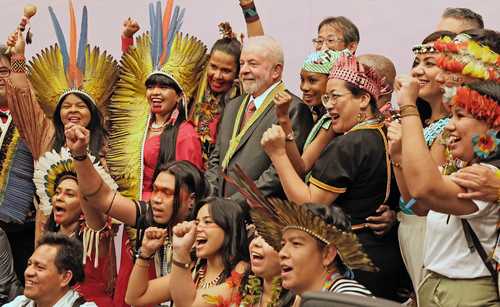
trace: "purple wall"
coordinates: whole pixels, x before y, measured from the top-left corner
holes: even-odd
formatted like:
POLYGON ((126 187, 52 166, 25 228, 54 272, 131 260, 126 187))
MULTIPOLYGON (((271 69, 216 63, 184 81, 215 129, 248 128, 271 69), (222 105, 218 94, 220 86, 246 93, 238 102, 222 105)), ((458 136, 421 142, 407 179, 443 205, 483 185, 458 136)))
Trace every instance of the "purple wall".
MULTIPOLYGON (((416 1, 400 0, 353 0, 344 2, 331 0, 255 0, 256 4, 267 34, 273 36, 281 42, 285 51, 285 81, 289 89, 296 93, 300 93, 298 73, 303 60, 312 49, 311 40, 316 33, 317 24, 325 17, 333 15, 343 15, 349 18, 359 27, 361 38, 358 54, 369 53, 378 53, 386 55, 394 61, 399 73, 407 73, 412 61, 411 47, 420 41, 434 30, 442 12, 447 7, 468 7, 483 15, 487 28, 500 30, 500 20, 498 16, 500 1, 496 0, 441 0, 437 1, 425 0, 416 1)), ((120 57, 120 36, 122 22, 128 15, 138 20, 145 31, 148 27, 147 6, 150 1, 144 0, 75 0, 78 17, 85 3, 89 10, 89 42, 108 50, 116 57, 120 57)), ((187 8, 182 31, 196 35, 210 46, 218 37, 217 24, 222 21, 229 21, 238 33, 246 30, 238 0, 177 0, 175 3, 187 8)), ((64 0, 1 0, 0 17, 2 24, 0 31, 0 38, 3 42, 9 33, 14 30, 21 16, 24 5, 31 2, 38 6, 39 12, 33 19, 34 43, 28 47, 27 55, 32 55, 44 47, 55 42, 55 37, 46 6, 52 5, 61 21, 63 28, 68 30, 68 2, 64 0)))

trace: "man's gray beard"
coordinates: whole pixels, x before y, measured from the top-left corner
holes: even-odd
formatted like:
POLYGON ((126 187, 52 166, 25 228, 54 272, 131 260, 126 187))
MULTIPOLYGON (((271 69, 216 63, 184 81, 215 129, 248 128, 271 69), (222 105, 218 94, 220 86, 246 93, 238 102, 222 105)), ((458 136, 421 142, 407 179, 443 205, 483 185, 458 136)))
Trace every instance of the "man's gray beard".
POLYGON ((255 81, 248 82, 243 81, 242 83, 243 91, 248 94, 253 95, 253 94, 257 89, 257 82, 255 81))

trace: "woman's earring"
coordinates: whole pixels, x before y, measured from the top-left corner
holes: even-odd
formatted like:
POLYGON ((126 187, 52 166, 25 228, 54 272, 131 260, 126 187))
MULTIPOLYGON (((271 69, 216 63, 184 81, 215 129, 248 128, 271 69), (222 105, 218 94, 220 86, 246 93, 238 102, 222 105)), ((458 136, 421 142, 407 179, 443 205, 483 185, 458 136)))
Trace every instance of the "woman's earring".
POLYGON ((366 113, 364 111, 360 111, 357 115, 356 119, 358 123, 360 123, 364 121, 365 121, 366 117, 366 113))
POLYGON ((479 135, 477 134, 473 135, 472 140, 474 155, 480 159, 486 159, 491 155, 496 152, 497 147, 499 143, 499 141, 496 136, 496 131, 492 130, 488 130, 487 134, 479 135))

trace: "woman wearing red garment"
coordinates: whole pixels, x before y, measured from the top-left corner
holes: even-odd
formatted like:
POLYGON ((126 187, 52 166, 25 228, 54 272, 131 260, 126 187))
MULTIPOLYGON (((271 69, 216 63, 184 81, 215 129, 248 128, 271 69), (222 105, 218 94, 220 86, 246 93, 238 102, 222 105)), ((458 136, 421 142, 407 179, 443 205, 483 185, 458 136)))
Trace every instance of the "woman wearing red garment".
MULTIPOLYGON (((102 224, 97 228, 91 212, 85 206, 85 196, 80 189, 73 160, 67 148, 63 148, 59 153, 54 150, 45 154, 38 160, 36 165, 37 169, 33 178, 40 201, 40 209, 45 212, 50 212, 44 231, 61 233, 70 237, 75 237, 83 241, 84 252, 83 257, 85 276, 85 280, 74 287, 87 301, 93 301, 99 306, 112 306, 115 284, 116 270, 115 255, 113 243, 113 238, 118 225, 111 223, 111 219, 106 216, 102 215, 102 224)), ((117 189, 116 185, 100 164, 96 163, 93 165, 102 183, 112 189, 117 189)), ((91 156, 92 161, 97 160, 91 156)))

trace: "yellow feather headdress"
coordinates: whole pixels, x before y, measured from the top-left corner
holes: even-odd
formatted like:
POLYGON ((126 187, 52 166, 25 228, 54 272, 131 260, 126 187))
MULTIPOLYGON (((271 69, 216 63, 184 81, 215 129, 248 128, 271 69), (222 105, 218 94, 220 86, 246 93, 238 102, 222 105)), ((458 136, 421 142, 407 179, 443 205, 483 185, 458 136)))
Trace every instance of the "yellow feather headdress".
POLYGON ((132 47, 122 56, 121 63, 120 77, 109 107, 111 130, 109 140, 110 150, 107 156, 107 163, 111 173, 116 180, 122 193, 126 196, 136 199, 140 199, 142 191, 143 155, 143 149, 150 117, 150 108, 146 96, 146 81, 152 74, 159 74, 167 76, 173 80, 183 92, 183 102, 185 110, 198 85, 207 61, 207 48, 201 41, 194 37, 177 33, 182 23, 183 10, 178 7, 173 8, 173 0, 169 0, 161 19, 161 3, 157 2, 157 6, 150 5, 150 16, 152 28, 150 32, 142 35, 137 38, 136 46, 132 47))
POLYGON ((118 75, 118 63, 113 57, 105 52, 101 52, 98 47, 91 48, 87 43, 87 7, 83 8, 81 31, 77 55, 76 32, 76 18, 72 2, 70 0, 70 43, 68 48, 62 29, 51 7, 48 8, 54 25, 58 43, 43 50, 30 61, 28 69, 28 77, 34 88, 40 104, 48 116, 52 117, 57 105, 68 95, 72 93, 79 93, 89 98, 102 112, 106 111, 105 106, 112 94, 118 75))
MULTIPOLYGON (((52 210, 52 204, 51 200, 56 191, 57 185, 63 177, 71 177, 76 179, 77 175, 69 150, 64 146, 59 153, 53 150, 44 154, 35 164, 35 170, 33 180, 36 188, 36 192, 40 199, 39 210, 40 208, 45 215, 49 215, 52 210)), ((107 184, 111 189, 116 190, 118 187, 116 183, 106 171, 93 156, 90 156, 91 161, 94 163, 94 167, 101 177, 105 184, 107 184)))
POLYGON ((327 245, 332 244, 336 247, 338 253, 343 263, 350 269, 358 269, 368 271, 378 271, 370 258, 364 251, 356 236, 353 232, 341 230, 334 226, 326 223, 325 221, 303 206, 297 205, 291 202, 275 198, 265 198, 258 189, 255 184, 244 172, 238 165, 234 170, 234 176, 224 175, 227 181, 235 186, 244 197, 249 201, 251 208, 250 214, 258 232, 275 250, 279 251, 281 248, 281 240, 283 232, 289 229, 295 229, 303 231, 327 245))

